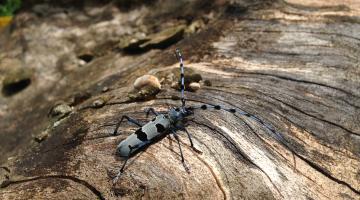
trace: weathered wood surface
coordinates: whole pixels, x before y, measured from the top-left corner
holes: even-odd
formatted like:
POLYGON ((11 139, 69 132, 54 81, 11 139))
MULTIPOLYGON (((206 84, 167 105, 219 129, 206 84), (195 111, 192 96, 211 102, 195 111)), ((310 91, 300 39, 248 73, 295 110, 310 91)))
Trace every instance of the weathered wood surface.
POLYGON ((56 9, 47 9, 46 17, 25 11, 18 14, 14 26, 0 37, 1 80, 9 66, 32 68, 31 84, 24 90, 14 95, 0 98, 1 179, 0 199, 181 199, 360 199, 360 72, 359 63, 360 41, 360 3, 355 0, 342 1, 338 0, 314 1, 289 0, 285 1, 273 1, 238 2, 228 7, 226 2, 218 1, 207 7, 200 3, 186 4, 189 9, 180 9, 184 2, 174 5, 165 1, 156 4, 157 10, 149 5, 134 8, 130 11, 118 10, 113 5, 81 6, 64 13, 60 4, 56 9), (130 160, 125 172, 117 184, 113 186, 111 181, 123 162, 115 156, 115 146, 135 129, 129 125, 122 126, 119 136, 109 136, 121 115, 127 114, 146 122, 144 108, 153 107, 160 111, 179 104, 179 100, 172 100, 179 93, 164 83, 163 88, 154 100, 129 103, 127 95, 135 79, 141 75, 151 73, 161 76, 170 74, 178 65, 173 53, 175 46, 182 49, 187 66, 211 82, 212 86, 204 86, 198 91, 185 93, 189 104, 209 103, 242 109, 257 116, 274 127, 285 139, 284 144, 277 140, 260 124, 249 118, 220 111, 199 111, 189 123, 188 130, 194 135, 195 145, 204 153, 198 154, 192 151, 185 134, 181 136, 186 163, 190 166, 191 173, 187 174, 181 164, 176 143, 173 139, 164 138, 130 160), (128 55, 115 50, 114 46, 122 35, 163 28, 159 24, 178 24, 183 16, 197 19, 206 14, 209 21, 204 29, 163 50, 150 50, 140 54, 128 55), (57 101, 71 102, 74 96, 81 97, 86 101, 73 103, 73 110, 69 115, 60 119, 46 117, 50 109, 57 101), (79 67, 77 56, 85 53, 96 56, 91 62, 79 67), (100 108, 90 107, 97 99, 105 99, 106 105, 100 108), (41 142, 36 142, 31 138, 49 135, 41 142), (154 22, 158 27, 149 28, 154 22), (108 91, 101 91, 108 86, 108 91))

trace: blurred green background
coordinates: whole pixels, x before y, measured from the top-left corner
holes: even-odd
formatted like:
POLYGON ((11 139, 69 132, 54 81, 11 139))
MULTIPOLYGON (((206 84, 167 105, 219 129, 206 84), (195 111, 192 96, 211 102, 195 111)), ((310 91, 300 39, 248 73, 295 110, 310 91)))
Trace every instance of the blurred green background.
POLYGON ((5 16, 12 16, 16 10, 20 8, 21 4, 21 0, 1 0, 0 3, 0 17, 5 16))

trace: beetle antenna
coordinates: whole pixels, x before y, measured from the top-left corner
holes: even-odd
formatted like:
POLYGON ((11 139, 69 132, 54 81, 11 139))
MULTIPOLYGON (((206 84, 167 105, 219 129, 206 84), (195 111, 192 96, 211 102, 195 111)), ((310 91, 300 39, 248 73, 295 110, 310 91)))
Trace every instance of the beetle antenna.
POLYGON ((181 74, 180 72, 181 84, 181 97, 182 107, 185 107, 184 88, 185 90, 184 79, 184 71, 183 58, 181 53, 179 49, 176 49, 175 51, 176 57, 179 59, 180 65, 181 74))
POLYGON ((230 108, 223 108, 223 107, 219 105, 207 104, 202 104, 204 105, 197 106, 193 106, 186 108, 191 110, 193 110, 192 111, 197 109, 206 110, 210 108, 210 109, 217 110, 223 110, 234 114, 237 113, 241 115, 249 118, 254 120, 266 128, 267 132, 274 138, 278 141, 285 146, 289 148, 287 140, 269 124, 265 122, 261 119, 255 115, 249 113, 240 109, 230 108))

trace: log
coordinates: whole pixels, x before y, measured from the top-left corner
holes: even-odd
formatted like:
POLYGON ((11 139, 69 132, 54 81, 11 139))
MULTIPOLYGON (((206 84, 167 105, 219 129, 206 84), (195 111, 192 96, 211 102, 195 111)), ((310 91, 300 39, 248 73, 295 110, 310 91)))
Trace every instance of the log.
POLYGON ((32 0, 15 17, 11 25, 0 33, 0 78, 2 91, 0 103, 0 199, 360 199, 360 74, 359 63, 360 41, 360 4, 355 0, 321 0, 317 1, 297 0, 213 2, 191 1, 172 2, 163 0, 152 3, 120 1, 116 3, 97 1, 72 5, 40 3, 32 0), (202 77, 200 90, 185 92, 187 105, 211 104, 238 110, 235 114, 221 110, 199 110, 187 121, 187 128, 193 137, 194 144, 202 153, 193 152, 185 132, 179 133, 186 164, 191 168, 188 174, 182 165, 176 140, 172 137, 165 137, 149 146, 131 158, 117 184, 111 183, 124 161, 115 155, 116 145, 136 130, 134 126, 124 123, 115 136, 111 134, 121 116, 126 114, 145 123, 151 119, 145 116, 144 109, 151 107, 164 112, 172 107, 181 105, 179 91, 170 86, 178 81, 179 65, 174 53, 175 48, 182 49, 185 61, 185 74, 196 74, 202 77), (159 93, 140 94, 132 88, 134 81, 145 73, 157 76, 163 85, 159 93))

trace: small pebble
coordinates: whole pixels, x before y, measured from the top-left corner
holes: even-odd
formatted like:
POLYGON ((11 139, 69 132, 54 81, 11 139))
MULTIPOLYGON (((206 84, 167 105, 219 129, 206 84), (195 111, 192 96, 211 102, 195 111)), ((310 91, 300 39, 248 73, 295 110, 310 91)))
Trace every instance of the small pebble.
POLYGON ((212 84, 210 80, 205 80, 204 83, 205 86, 211 86, 212 84))
POLYGON ((72 112, 72 108, 69 105, 65 104, 59 104, 52 108, 52 109, 50 113, 51 116, 54 117, 56 116, 63 117, 67 115, 72 112))
POLYGON ((92 107, 97 108, 99 108, 105 105, 105 101, 102 99, 98 99, 96 100, 92 103, 92 107))
POLYGON ((60 125, 62 120, 58 120, 60 121, 56 121, 53 125, 54 128, 60 125))
POLYGON ((72 106, 75 106, 83 102, 91 97, 91 93, 86 91, 81 91, 76 93, 71 97, 69 101, 71 103, 68 105, 72 106))
POLYGON ((204 28, 205 26, 205 24, 203 20, 199 19, 200 20, 197 20, 191 23, 187 29, 186 32, 191 33, 189 34, 195 33, 204 28))
POLYGON ((46 139, 48 138, 49 134, 49 132, 48 131, 44 131, 42 132, 38 135, 34 137, 34 140, 39 143, 40 143, 46 139))
POLYGON ((156 77, 152 75, 143 75, 135 80, 134 84, 134 88, 139 90, 145 86, 151 86, 158 89, 161 89, 161 85, 157 77, 156 77))
POLYGON ((189 88, 193 91, 198 91, 196 90, 200 89, 200 83, 196 82, 193 82, 189 84, 189 88))
POLYGON ((102 92, 105 92, 109 91, 109 88, 105 86, 105 87, 102 88, 102 92))
POLYGON ((78 60, 78 62, 80 66, 83 66, 87 63, 83 60, 78 60))
POLYGON ((172 82, 171 84, 171 88, 178 89, 179 88, 179 84, 176 82, 172 82))
POLYGON ((171 73, 167 75, 165 79, 168 83, 169 81, 169 83, 174 81, 174 75, 175 74, 171 73))

